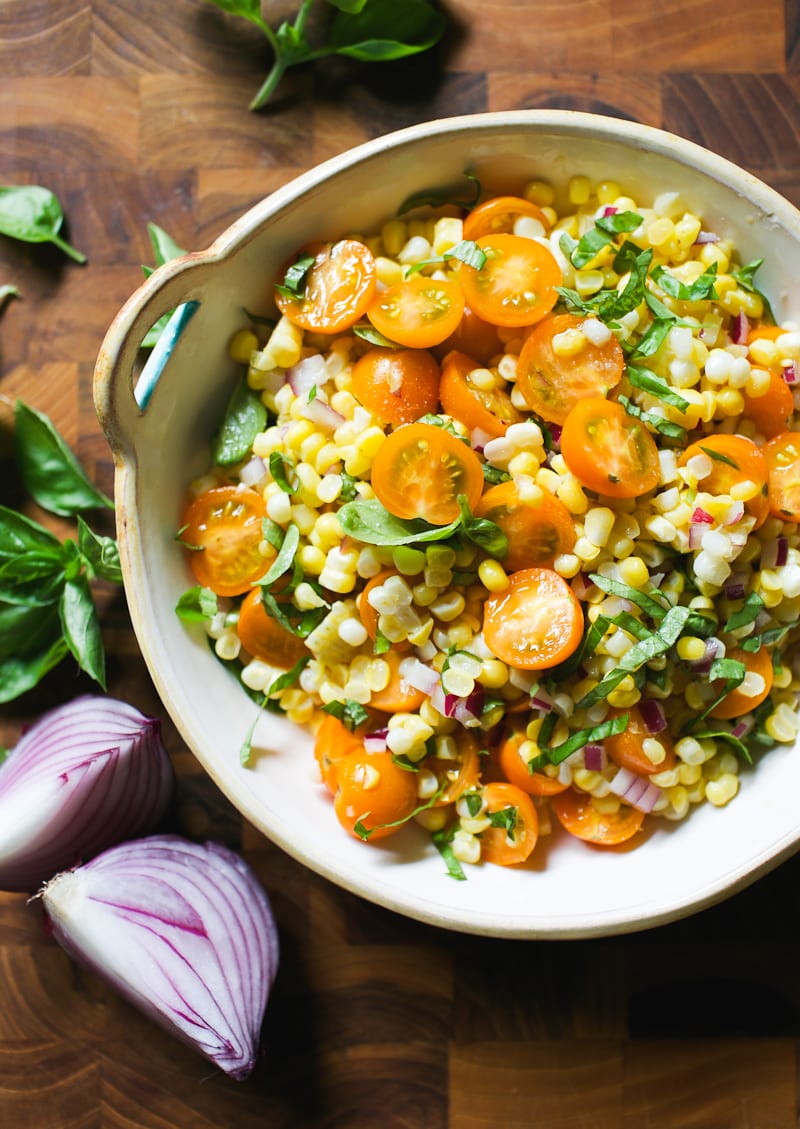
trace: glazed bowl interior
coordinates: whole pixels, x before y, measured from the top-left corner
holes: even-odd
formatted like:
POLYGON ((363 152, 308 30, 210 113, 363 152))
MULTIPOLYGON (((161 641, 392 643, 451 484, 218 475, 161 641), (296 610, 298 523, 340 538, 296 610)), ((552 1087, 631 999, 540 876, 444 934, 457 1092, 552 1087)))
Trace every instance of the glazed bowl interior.
POLYGON ((676 190, 710 230, 734 239, 743 263, 764 257, 759 280, 781 321, 800 316, 792 263, 800 260, 800 216, 784 199, 743 171, 688 142, 649 128, 595 116, 555 111, 522 111, 432 122, 375 140, 330 161, 281 188, 238 220, 207 251, 164 265, 129 300, 110 329, 98 360, 95 387, 97 411, 115 455, 118 523, 127 598, 137 638, 163 703, 197 758, 243 815, 290 854, 332 881, 378 904, 429 923, 471 933, 521 938, 589 937, 645 928, 688 914, 746 885, 788 856, 799 845, 795 796, 800 792, 800 760, 794 747, 780 745, 742 773, 740 794, 726 809, 702 805, 679 825, 660 821, 636 850, 600 850, 558 833, 541 840, 530 863, 514 869, 488 865, 467 868, 467 882, 452 881, 424 831, 412 825, 382 843, 363 845, 340 831, 328 794, 319 782, 309 735, 273 714, 263 713, 256 728, 252 766, 241 768, 239 753, 257 707, 211 652, 202 629, 187 628, 174 614, 177 599, 194 582, 175 540, 190 480, 209 467, 209 439, 220 420, 237 371, 227 356, 228 339, 245 323, 243 311, 271 313, 271 287, 280 264, 308 240, 375 230, 414 191, 452 184, 465 191, 465 170, 477 175, 487 189, 517 190, 531 177, 544 178, 562 191, 572 174, 617 181, 636 201, 648 202, 661 191, 676 190), (135 376, 139 342, 157 317, 177 307, 189 313, 161 352, 164 363, 145 398, 135 376))

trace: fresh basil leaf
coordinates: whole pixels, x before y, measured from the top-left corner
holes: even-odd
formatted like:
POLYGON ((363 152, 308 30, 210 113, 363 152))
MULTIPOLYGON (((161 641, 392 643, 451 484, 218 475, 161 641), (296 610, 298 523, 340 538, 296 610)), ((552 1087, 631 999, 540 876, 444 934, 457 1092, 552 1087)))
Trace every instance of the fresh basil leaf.
POLYGON ((284 537, 284 530, 279 524, 266 516, 262 521, 262 533, 265 540, 274 548, 279 551, 282 545, 284 537))
POLYGON ((374 654, 379 655, 387 653, 392 647, 391 641, 377 628, 376 637, 373 649, 374 654))
POLYGON ((660 348, 675 322, 676 318, 656 317, 636 345, 630 355, 630 359, 634 360, 654 355, 660 348))
POLYGON ((757 271, 765 260, 761 258, 731 272, 738 285, 743 289, 760 297, 764 305, 764 312, 769 322, 778 324, 770 303, 764 292, 755 286, 754 277, 757 271))
POLYGON ((260 0, 211 0, 215 5, 222 10, 247 19, 263 28, 264 22, 261 13, 261 9, 260 0))
POLYGON ((377 347, 399 350, 404 347, 386 337, 370 325, 362 324, 353 326, 352 331, 354 335, 364 340, 377 347))
POLYGON ((281 546, 276 556, 265 575, 259 582, 264 587, 270 587, 292 567, 299 544, 300 536, 299 530, 296 524, 290 523, 283 538, 281 546))
POLYGON ((59 540, 41 525, 13 510, 0 506, 0 562, 30 552, 36 552, 40 554, 48 554, 60 559, 61 549, 59 540))
POLYGON ((731 731, 724 728, 701 730, 693 733, 694 738, 699 741, 705 739, 722 740, 731 745, 738 755, 748 764, 752 764, 753 760, 749 750, 742 740, 734 736, 731 731))
POLYGON ((15 440, 16 460, 24 485, 32 497, 43 509, 62 516, 73 516, 81 512, 104 506, 113 509, 115 504, 89 481, 72 452, 47 416, 17 399, 15 407, 15 440))
POLYGON ((725 625, 725 631, 732 632, 755 621, 759 614, 766 605, 763 599, 756 591, 751 591, 746 597, 741 607, 736 611, 732 613, 725 625))
POLYGON ((687 431, 683 426, 668 420, 652 412, 645 411, 625 396, 619 395, 619 402, 631 416, 640 420, 656 431, 668 438, 684 443, 687 438, 687 431))
POLYGON ((405 0, 399 5, 396 0, 371 0, 358 11, 340 11, 334 19, 330 30, 329 43, 336 53, 364 61, 389 61, 428 50, 441 38, 446 26, 446 19, 425 0, 405 0))
POLYGON ((488 485, 493 485, 502 483, 511 479, 511 475, 506 471, 487 463, 482 463, 482 469, 485 483, 488 485))
POLYGON ((282 284, 276 284, 275 289, 283 296, 292 300, 300 300, 304 297, 308 276, 315 260, 313 255, 302 253, 286 270, 282 284))
POLYGON ((432 266, 446 263, 451 259, 455 259, 477 270, 481 270, 486 262, 486 254, 477 245, 474 241, 462 240, 450 250, 432 259, 419 261, 407 269, 407 277, 428 266, 432 266))
POLYGON ((222 424, 212 443, 211 453, 212 461, 217 465, 227 467, 242 461, 250 452, 256 436, 264 429, 267 418, 267 411, 259 394, 249 387, 246 377, 242 377, 237 383, 226 409, 222 424))
POLYGON ((587 727, 573 733, 563 742, 556 746, 543 748, 540 741, 541 755, 533 758, 528 764, 528 770, 532 774, 538 771, 547 764, 557 765, 588 744, 602 741, 606 738, 623 733, 627 728, 630 714, 624 713, 597 725, 587 727))
POLYGON ((57 637, 40 651, 24 655, 13 655, 0 662, 0 703, 10 702, 32 689, 56 666, 61 662, 68 652, 67 644, 59 632, 57 637))
POLYGON ((677 300, 685 302, 692 302, 710 299, 716 300, 717 296, 714 286, 717 274, 717 264, 713 263, 705 272, 689 285, 682 282, 663 266, 658 265, 652 269, 651 276, 665 293, 677 300))
POLYGON ((297 684, 300 675, 312 657, 310 654, 301 658, 292 668, 278 676, 270 683, 265 692, 265 696, 269 699, 272 695, 281 693, 286 689, 297 684))
POLYGON ((96 577, 112 583, 121 584, 123 578, 121 569, 118 543, 113 537, 97 535, 92 531, 80 514, 77 518, 78 549, 89 570, 90 579, 96 577))
POLYGON ((700 446, 702 451, 710 458, 714 461, 720 462, 738 470, 739 466, 733 459, 723 453, 718 451, 713 448, 704 446, 701 441, 700 446))
POLYGON ((360 480, 343 470, 340 474, 342 480, 342 484, 339 495, 340 500, 344 502, 354 500, 358 494, 357 487, 360 480))
POLYGON ((0 233, 24 242, 35 243, 51 242, 75 261, 82 264, 86 262, 86 257, 59 235, 64 219, 64 215, 60 202, 51 190, 39 185, 0 186, 0 233))
POLYGON ((657 398, 683 412, 689 408, 689 402, 672 389, 667 383, 647 369, 628 363, 627 368, 628 380, 633 386, 657 398))
POLYGON ((455 827, 448 830, 433 832, 431 838, 434 845, 439 852, 445 864, 448 876, 459 881, 466 881, 466 876, 460 862, 455 855, 452 847, 452 843, 455 827))
POLYGON ((632 233, 643 223, 643 217, 635 212, 628 210, 601 215, 595 219, 595 226, 605 232, 612 235, 632 233))
POLYGON ((491 827, 497 828, 505 831, 508 838, 513 841, 515 837, 515 831, 519 821, 518 814, 518 807, 511 805, 495 811, 487 811, 485 814, 491 827))
POLYGON ((62 562, 51 555, 42 555, 31 551, 18 557, 8 559, 0 565, 0 601, 32 607, 50 605, 58 602, 64 583, 64 568, 62 562))
POLYGON ((634 603, 658 623, 663 618, 668 609, 667 605, 636 588, 597 573, 592 573, 588 576, 592 583, 607 594, 616 596, 634 603))
POLYGON ((269 469, 274 481, 283 492, 291 495, 296 492, 296 486, 289 481, 288 474, 295 468, 295 461, 291 456, 275 449, 269 456, 269 469))
POLYGON ((167 262, 183 256, 186 252, 165 230, 153 222, 148 222, 147 228, 154 254, 156 266, 160 266, 167 262))
POLYGON ((575 652, 552 671, 551 676, 555 682, 559 683, 577 671, 585 660, 594 652, 611 625, 612 621, 609 617, 600 614, 594 622, 587 625, 583 638, 575 652))
POLYGON ((181 595, 175 609, 177 615, 185 622, 205 622, 218 612, 218 599, 216 595, 211 589, 198 585, 188 590, 181 595))
POLYGON ((482 548, 493 557, 503 560, 507 555, 509 546, 507 536, 497 524, 488 519, 476 517, 471 513, 466 495, 459 495, 457 500, 461 511, 461 531, 470 540, 482 548))
POLYGON ((279 603, 271 592, 262 587, 261 594, 262 602, 267 613, 289 632, 303 639, 307 637, 328 613, 328 605, 302 612, 289 602, 279 603))
POLYGON ((85 576, 81 575, 65 583, 59 604, 59 611, 65 643, 80 667, 105 689, 105 659, 99 622, 88 582, 85 576))
POLYGON ((350 732, 354 732, 360 726, 368 721, 369 715, 364 706, 350 699, 340 701, 336 700, 329 702, 321 707, 322 711, 327 713, 341 721, 350 732))
POLYGON ((461 523, 461 516, 447 526, 433 526, 421 519, 405 520, 394 517, 375 499, 349 501, 339 511, 337 516, 344 533, 367 544, 389 546, 443 540, 457 532, 461 523))
POLYGON ((60 635, 60 624, 57 607, 53 605, 43 606, 0 604, 0 664, 15 657, 26 658, 38 655, 48 650, 60 635))
MULTIPOLYGON (((641 216, 632 211, 614 213, 596 218, 594 227, 584 234, 576 244, 571 240, 573 244, 568 254, 575 269, 581 269, 594 259, 604 248, 612 244, 616 235, 635 231, 643 221, 641 216)), ((562 238, 560 245, 566 255, 565 246, 562 238)))
POLYGON ((467 209, 472 209, 479 203, 482 193, 481 181, 472 172, 464 171, 465 178, 472 182, 472 197, 466 199, 459 195, 459 189, 452 186, 445 188, 424 189, 406 198, 396 212, 400 216, 421 207, 440 207, 446 205, 451 205, 467 209))

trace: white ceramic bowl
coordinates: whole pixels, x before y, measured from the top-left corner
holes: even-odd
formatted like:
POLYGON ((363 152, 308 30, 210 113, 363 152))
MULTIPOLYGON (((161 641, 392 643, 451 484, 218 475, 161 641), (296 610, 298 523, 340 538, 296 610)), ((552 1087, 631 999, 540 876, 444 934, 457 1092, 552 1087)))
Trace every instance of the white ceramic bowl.
POLYGON ((562 186, 572 174, 615 179, 638 200, 675 188, 713 231, 733 237, 745 262, 764 256, 758 284, 771 296, 778 318, 800 318, 800 293, 794 267, 800 259, 800 213, 751 175, 695 145, 649 127, 585 114, 555 111, 524 111, 440 120, 390 134, 334 158, 286 185, 247 212, 206 251, 164 265, 131 297, 110 328, 97 363, 95 393, 97 411, 115 456, 118 525, 127 597, 138 641, 163 703, 198 760, 245 817, 290 854, 329 880, 382 906, 436 925, 471 933, 520 938, 556 938, 606 935, 657 925, 713 903, 751 882, 797 850, 800 833, 796 797, 800 791, 800 758, 795 747, 780 746, 763 757, 755 770, 743 772, 740 794, 726 809, 703 805, 681 824, 658 826, 640 847, 621 852, 592 848, 561 834, 540 841, 531 864, 517 870, 495 866, 467 867, 468 881, 452 881, 425 834, 413 825, 381 844, 363 845, 340 831, 327 793, 317 781, 309 736, 275 715, 264 714, 255 735, 261 752, 253 769, 240 767, 239 750, 256 708, 235 680, 214 658, 201 631, 188 631, 173 612, 179 596, 193 581, 175 541, 187 483, 209 465, 208 440, 223 411, 234 372, 225 347, 242 320, 242 309, 268 309, 272 281, 281 262, 308 239, 376 228, 412 191, 461 182, 466 168, 493 188, 519 184, 536 175, 562 186), (139 341, 157 317, 186 302, 171 337, 162 339, 163 370, 144 393, 134 376, 139 341))

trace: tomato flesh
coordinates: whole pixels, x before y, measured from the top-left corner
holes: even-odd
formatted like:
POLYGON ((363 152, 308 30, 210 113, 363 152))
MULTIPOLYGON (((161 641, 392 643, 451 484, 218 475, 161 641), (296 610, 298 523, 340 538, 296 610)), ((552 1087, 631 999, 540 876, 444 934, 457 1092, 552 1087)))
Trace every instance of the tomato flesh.
POLYGON ((620 404, 598 398, 581 400, 572 408, 564 424, 561 437, 562 454, 569 469, 585 486, 599 494, 615 498, 637 498, 655 488, 659 481, 660 465, 656 443, 643 422, 628 414, 620 404))
POLYGON ((561 269, 549 249, 537 241, 514 235, 502 234, 482 236, 475 242, 486 256, 485 264, 479 269, 468 266, 462 267, 461 276, 462 287, 467 304, 479 317, 497 326, 518 327, 532 325, 549 313, 558 298, 556 287, 562 284, 561 269))
POLYGON ((572 551, 576 540, 575 524, 566 506, 556 497, 542 489, 535 500, 528 501, 521 497, 516 483, 512 481, 496 485, 486 490, 476 510, 476 516, 489 519, 500 527, 508 539, 508 552, 503 562, 506 571, 513 572, 532 567, 552 567, 558 555, 572 551))
POLYGON ((787 522, 800 522, 800 434, 792 432, 785 432, 770 440, 763 448, 768 470, 768 503, 770 514, 787 522))
POLYGON ((551 807, 559 822, 570 834, 584 841, 600 846, 614 846, 629 840, 642 828, 645 813, 622 803, 615 812, 600 812, 593 803, 590 795, 570 789, 551 798, 551 807))
POLYGON ((262 523, 267 514, 265 501, 256 491, 224 485, 204 492, 191 502, 183 516, 181 539, 190 549, 190 564, 198 583, 223 596, 236 596, 247 592, 268 569, 271 558, 265 557, 261 550, 263 540, 262 523))
POLYGON ((315 260, 309 269, 301 298, 276 291, 275 300, 281 312, 301 328, 323 334, 339 333, 351 326, 363 316, 374 297, 377 274, 374 257, 367 247, 357 240, 345 239, 332 243, 316 244, 306 250, 315 260))
POLYGON ((429 348, 441 343, 452 334, 460 322, 464 308, 464 299, 459 286, 454 281, 438 280, 418 275, 389 287, 378 295, 366 311, 368 319, 378 331, 391 341, 413 348, 429 348))
POLYGON ((529 670, 549 669, 570 656, 581 641, 583 630, 583 613, 579 602, 564 579, 553 570, 545 568, 529 568, 512 573, 506 590, 491 595, 485 603, 483 632, 487 644, 497 657, 513 667, 529 670))

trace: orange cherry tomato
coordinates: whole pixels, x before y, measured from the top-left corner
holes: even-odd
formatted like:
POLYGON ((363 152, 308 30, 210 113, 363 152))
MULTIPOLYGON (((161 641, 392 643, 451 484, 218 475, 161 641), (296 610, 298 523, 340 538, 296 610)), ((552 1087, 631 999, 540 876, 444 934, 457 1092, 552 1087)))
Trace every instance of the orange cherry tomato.
POLYGON ((385 508, 399 518, 410 519, 419 517, 435 525, 446 525, 459 517, 458 495, 466 495, 471 511, 478 504, 483 488, 483 473, 480 459, 468 445, 443 428, 423 423, 414 423, 398 427, 382 442, 373 461, 371 480, 376 495, 385 508))
POLYGON ((758 339, 776 340, 787 332, 783 327, 775 325, 757 325, 749 328, 747 342, 748 346, 758 339))
POLYGON ((402 345, 417 348, 428 348, 439 344, 452 334, 460 322, 464 308, 464 298, 457 283, 450 280, 439 280, 419 275, 415 275, 389 287, 377 295, 366 311, 367 317, 376 329, 387 338, 402 345))
POLYGON ((586 320, 571 314, 558 314, 543 321, 530 333, 521 350, 517 367, 517 386, 526 403, 532 411, 546 421, 563 425, 571 409, 579 402, 589 397, 605 397, 621 380, 624 369, 624 356, 617 338, 613 335, 601 346, 588 341, 575 355, 559 355, 554 347, 554 338, 567 331, 580 330, 586 320))
POLYGON ((554 306, 558 296, 556 289, 563 281, 561 269, 549 249, 535 240, 510 234, 481 236, 476 242, 487 258, 481 270, 463 264, 460 271, 461 283, 467 305, 482 319, 498 326, 517 327, 532 325, 545 316, 554 306))
POLYGON ((425 758, 422 767, 434 773, 439 781, 439 786, 444 785, 444 789, 434 805, 438 807, 453 803, 466 791, 477 787, 481 773, 480 768, 480 757, 476 738, 467 731, 460 731, 456 737, 457 749, 457 756, 455 760, 447 760, 432 754, 425 758))
POLYGON ((648 776, 670 770, 674 767, 676 758, 673 742, 666 730, 653 735, 646 725, 640 711, 636 706, 626 710, 616 709, 609 712, 609 719, 626 713, 630 716, 625 732, 605 738, 604 744, 609 758, 617 765, 637 774, 648 776), (643 742, 649 738, 653 738, 664 748, 665 758, 658 764, 653 763, 644 751, 643 742))
POLYGON ((766 392, 757 398, 744 394, 743 415, 754 423, 760 433, 768 439, 774 438, 787 430, 790 419, 794 411, 794 400, 792 392, 779 370, 769 370, 770 381, 766 392))
POLYGON ((479 317, 466 305, 461 320, 452 334, 434 350, 439 357, 445 357, 448 352, 455 350, 475 358, 480 363, 486 364, 493 358, 503 352, 503 344, 500 339, 497 326, 490 324, 479 317))
POLYGON ((260 552, 263 541, 262 523, 267 514, 265 502, 256 491, 230 486, 222 486, 205 491, 191 502, 183 515, 181 541, 191 548, 189 562, 198 583, 223 596, 235 596, 247 592, 259 578, 265 574, 275 554, 267 557, 260 552))
MULTIPOLYGON (((376 267, 373 255, 363 243, 352 239, 344 239, 332 243, 314 244, 302 251, 314 257, 314 261, 307 274, 302 298, 291 297, 276 290, 275 300, 280 312, 301 328, 323 334, 336 334, 350 327, 363 316, 374 297, 376 285, 376 267)), ((285 276, 285 270, 278 281, 281 286, 285 276)))
POLYGON ((436 412, 439 402, 440 365, 430 351, 419 349, 404 349, 374 348, 362 356, 356 363, 352 371, 352 393, 365 408, 384 422, 394 424, 410 423, 425 414, 436 412))
POLYGON ((309 653, 302 639, 288 631, 267 613, 261 598, 262 592, 258 586, 250 591, 241 604, 237 626, 237 632, 243 648, 254 658, 278 667, 288 670, 309 653))
POLYGON ((708 455, 712 463, 711 472, 698 482, 701 491, 714 495, 729 494, 732 487, 744 481, 752 481, 759 489, 754 497, 745 502, 745 510, 756 518, 754 529, 758 528, 768 517, 770 504, 768 492, 769 467, 763 451, 750 440, 737 435, 715 434, 691 444, 680 456, 679 465, 684 467, 691 458, 703 454, 708 455))
POLYGON ((535 501, 521 498, 517 484, 512 480, 491 487, 485 491, 475 511, 477 517, 488 519, 497 524, 508 539, 508 552, 503 564, 507 571, 512 573, 531 567, 552 567, 559 554, 571 552, 576 540, 575 524, 569 511, 561 501, 546 490, 540 490, 535 501))
POLYGON ((417 711, 425 700, 426 694, 406 681, 400 668, 404 655, 394 648, 379 657, 388 663, 390 670, 390 678, 387 686, 378 691, 373 691, 369 702, 370 707, 385 713, 404 713, 417 711))
POLYGON ((483 631, 485 641, 497 658, 515 668, 531 670, 547 669, 555 666, 574 652, 582 638, 584 623, 581 605, 564 579, 556 572, 547 568, 530 568, 511 573, 508 589, 492 595, 485 601, 483 631))
MULTIPOLYGON (((360 619, 373 642, 377 639, 379 613, 369 602, 369 594, 382 585, 391 576, 399 575, 396 569, 385 569, 375 576, 369 579, 356 601, 360 619)), ((392 644, 392 649, 396 651, 407 651, 411 649, 411 644, 406 640, 392 644)))
POLYGON ((522 422, 523 416, 512 404, 509 394, 501 387, 483 389, 472 382, 470 374, 482 366, 465 354, 454 351, 444 357, 439 395, 444 412, 458 420, 471 431, 479 430, 495 438, 503 436, 511 423, 522 422))
POLYGON ((362 749, 349 753, 336 762, 336 792, 334 800, 335 813, 341 825, 355 838, 360 838, 354 826, 360 821, 364 828, 372 832, 367 841, 371 842, 385 837, 400 829, 390 825, 407 820, 418 804, 415 772, 402 769, 393 760, 390 752, 368 753, 362 749))
POLYGON ((549 229, 550 224, 545 214, 538 206, 524 198, 512 196, 499 196, 487 200, 472 209, 463 221, 463 239, 476 241, 483 236, 504 233, 513 233, 516 220, 525 217, 537 220, 541 225, 544 233, 549 229))
POLYGON ((602 846, 614 846, 630 840, 641 828, 644 821, 644 813, 624 803, 614 812, 599 812, 593 803, 590 795, 570 789, 551 799, 551 807, 561 825, 572 835, 587 842, 602 846))
POLYGON ((491 826, 480 833, 481 847, 481 858, 485 861, 501 865, 513 865, 523 862, 530 856, 537 842, 539 828, 537 811, 528 794, 513 784, 501 782, 487 784, 482 791, 486 813, 493 815, 508 813, 508 826, 491 826))
POLYGON ((785 432, 768 441, 762 449, 768 470, 768 504, 770 514, 787 522, 800 522, 800 433, 785 432))
POLYGON ((522 744, 527 739, 524 733, 512 732, 503 741, 499 748, 498 759, 500 770, 507 780, 527 793, 539 797, 545 797, 555 795, 565 790, 570 785, 562 783, 557 777, 552 777, 543 772, 530 772, 527 762, 523 758, 520 751, 522 744))
POLYGON ((333 796, 336 792, 336 771, 338 763, 346 756, 352 753, 365 752, 362 737, 352 732, 338 719, 332 715, 326 714, 315 737, 314 754, 324 782, 333 796))
MULTIPOLYGON (((718 719, 734 718, 750 712, 766 699, 772 688, 774 673, 771 656, 763 644, 757 652, 749 652, 736 648, 729 649, 726 654, 726 658, 744 663, 748 673, 763 680, 763 686, 752 695, 744 694, 741 686, 730 691, 711 711, 711 716, 718 719)), ((716 682, 712 686, 721 690, 724 685, 716 682)))
POLYGON ((636 498, 653 489, 659 481, 660 465, 656 443, 644 423, 627 413, 619 403, 599 398, 587 398, 576 404, 571 410, 563 426, 561 437, 561 451, 569 469, 585 487, 602 495, 615 498, 636 498))

